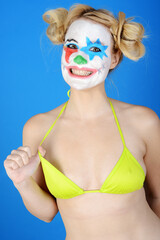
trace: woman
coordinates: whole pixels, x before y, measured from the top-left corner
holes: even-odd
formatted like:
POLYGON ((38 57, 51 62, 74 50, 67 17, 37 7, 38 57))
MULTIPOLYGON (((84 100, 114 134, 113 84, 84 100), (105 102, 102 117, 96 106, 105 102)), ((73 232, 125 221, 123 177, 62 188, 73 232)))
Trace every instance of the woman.
POLYGON ((62 76, 71 88, 69 98, 67 102, 48 112, 36 115, 27 121, 23 130, 23 145, 10 153, 4 162, 4 166, 8 175, 21 195, 26 208, 36 217, 46 222, 51 222, 59 210, 66 229, 66 240, 90 239, 95 240, 105 239, 116 240, 128 239, 141 240, 159 240, 160 234, 160 177, 159 173, 160 167, 160 150, 159 146, 160 138, 160 121, 155 112, 146 107, 129 104, 107 97, 104 86, 105 79, 110 72, 118 66, 124 55, 130 59, 137 60, 144 55, 145 49, 141 41, 144 36, 144 29, 142 25, 125 18, 125 13, 119 12, 119 19, 115 18, 111 12, 103 9, 97 10, 89 6, 81 4, 76 4, 70 8, 69 12, 63 8, 48 11, 43 15, 43 19, 50 24, 47 30, 47 35, 54 44, 63 44, 62 63, 62 76))

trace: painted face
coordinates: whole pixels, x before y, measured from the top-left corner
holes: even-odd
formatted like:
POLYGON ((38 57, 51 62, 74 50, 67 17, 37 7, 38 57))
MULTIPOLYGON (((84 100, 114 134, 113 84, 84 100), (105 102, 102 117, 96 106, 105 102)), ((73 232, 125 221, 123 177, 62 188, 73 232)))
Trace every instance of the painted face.
POLYGON ((105 80, 108 74, 109 69, 111 64, 111 35, 108 29, 104 26, 100 24, 94 22, 90 20, 82 19, 82 18, 73 22, 70 26, 67 32, 65 37, 65 41, 62 54, 61 63, 62 74, 65 81, 72 87, 79 90, 93 87, 99 84, 105 80))

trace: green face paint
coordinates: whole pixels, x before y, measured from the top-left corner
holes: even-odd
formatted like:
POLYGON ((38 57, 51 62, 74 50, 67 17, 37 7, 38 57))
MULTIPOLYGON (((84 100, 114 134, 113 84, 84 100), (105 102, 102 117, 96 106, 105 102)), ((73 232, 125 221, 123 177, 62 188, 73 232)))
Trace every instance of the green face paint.
POLYGON ((81 56, 79 55, 75 57, 73 61, 78 64, 87 64, 87 60, 81 56))

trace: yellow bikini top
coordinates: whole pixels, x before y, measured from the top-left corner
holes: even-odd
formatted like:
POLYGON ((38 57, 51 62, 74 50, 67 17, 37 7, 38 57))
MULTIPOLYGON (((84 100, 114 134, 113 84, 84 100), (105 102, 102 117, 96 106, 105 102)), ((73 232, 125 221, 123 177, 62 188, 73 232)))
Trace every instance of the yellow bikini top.
MULTIPOLYGON (((81 188, 76 184, 72 180, 66 176, 41 155, 38 149, 38 152, 42 166, 45 178, 46 184, 51 194, 56 198, 67 199, 71 198, 87 193, 91 193, 98 192, 102 193, 119 194, 123 194, 133 192, 142 188, 145 178, 145 174, 143 168, 131 153, 126 146, 122 132, 113 106, 109 98, 108 99, 111 106, 120 135, 123 143, 123 151, 119 159, 110 173, 102 185, 100 189, 96 190, 85 190, 81 188)), ((61 110, 59 114, 54 122, 47 132, 40 144, 41 145, 52 129, 58 119, 64 110, 68 102, 68 100, 61 110)), ((70 89, 67 93, 70 98, 70 89)))

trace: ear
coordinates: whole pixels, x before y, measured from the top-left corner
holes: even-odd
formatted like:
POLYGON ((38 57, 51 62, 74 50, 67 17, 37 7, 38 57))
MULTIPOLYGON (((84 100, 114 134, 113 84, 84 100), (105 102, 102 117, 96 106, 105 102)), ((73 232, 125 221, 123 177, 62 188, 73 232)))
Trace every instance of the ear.
POLYGON ((112 53, 111 56, 111 62, 110 69, 114 69, 118 63, 121 55, 121 51, 119 50, 118 49, 117 53, 112 53))

